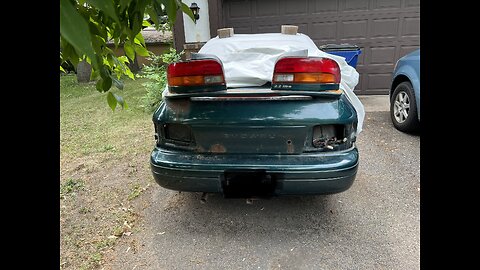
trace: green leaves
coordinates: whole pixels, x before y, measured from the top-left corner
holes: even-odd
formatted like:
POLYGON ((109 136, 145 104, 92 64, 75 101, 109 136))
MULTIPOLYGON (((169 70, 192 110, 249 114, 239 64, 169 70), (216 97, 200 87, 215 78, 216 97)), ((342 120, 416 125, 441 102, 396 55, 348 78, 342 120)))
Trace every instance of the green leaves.
POLYGON ((93 62, 93 66, 97 66, 97 62, 95 61, 94 52, 92 47, 90 34, 87 22, 77 11, 74 7, 69 0, 60 0, 60 30, 61 36, 77 50, 82 52, 86 54, 93 62))
POLYGON ((99 79, 96 84, 96 89, 100 92, 105 92, 109 90, 111 88, 112 84, 112 78, 110 77, 103 78, 103 77, 99 79))
POLYGON ((143 37, 140 32, 138 33, 134 41, 134 42, 129 41, 125 41, 124 45, 124 49, 125 53, 129 59, 134 60, 135 56, 135 53, 141 56, 147 57, 150 55, 146 48, 141 44, 145 44, 143 37))
POLYGON ((135 43, 143 45, 145 48, 146 46, 145 41, 141 32, 140 32, 136 35, 135 39, 135 43))
MULTIPOLYGON (((119 89, 123 89, 124 85, 120 79, 125 75, 132 79, 136 78, 128 66, 129 60, 134 60, 137 55, 146 57, 150 56, 144 39, 141 33, 142 26, 151 25, 143 19, 147 12, 157 29, 163 28, 170 29, 176 19, 177 11, 180 9, 193 19, 193 14, 187 5, 178 0, 60 0, 60 33, 61 65, 66 62, 71 63, 76 70, 79 60, 85 60, 92 65, 91 80, 97 80, 96 87, 99 92, 108 92, 113 85, 119 89), (108 41, 113 41, 116 48, 122 44, 126 56, 117 57, 114 51, 108 47, 108 41), (162 24, 160 17, 165 14, 169 17, 168 23, 162 24)), ((112 93, 107 93, 107 101, 110 107, 114 109, 119 103, 122 107, 126 107, 125 101, 119 96, 112 93)))
POLYGON ((117 101, 112 92, 108 92, 107 97, 107 102, 110 107, 112 110, 113 111, 115 110, 117 103, 117 101))
POLYGON ((120 105, 123 109, 127 109, 128 107, 127 103, 124 101, 123 97, 122 97, 111 92, 108 92, 107 97, 107 102, 110 108, 111 108, 113 112, 117 106, 117 104, 121 104, 120 105))
POLYGON ((134 80, 134 75, 128 67, 124 70, 125 75, 127 75, 130 79, 134 80))
POLYGON ((158 30, 159 23, 158 19, 158 15, 154 7, 152 6, 148 7, 147 6, 146 12, 157 28, 158 30))
POLYGON ((173 0, 156 0, 165 6, 165 10, 166 10, 169 21, 172 25, 175 22, 176 18, 176 13, 178 9, 177 3, 173 0))
POLYGON ((113 0, 87 0, 85 1, 98 9, 102 11, 112 18, 118 23, 119 23, 119 20, 116 13, 116 8, 114 3, 113 0))
POLYGON ((114 86, 120 90, 123 90, 124 87, 124 83, 113 76, 111 76, 112 81, 114 86))
POLYGON ((184 3, 182 1, 181 5, 181 9, 183 12, 184 13, 188 15, 192 20, 193 21, 196 23, 196 21, 193 14, 192 10, 184 3))
POLYGON ((123 12, 128 6, 132 0, 120 0, 120 11, 123 12))
MULTIPOLYGON (((183 13, 187 14, 192 20, 192 21, 197 22, 194 18, 193 12, 191 10, 188 5, 178 0, 152 0, 154 1, 159 5, 163 5, 168 17, 170 24, 172 24, 173 25, 176 19, 177 11, 179 9, 181 9, 183 13)), ((151 16, 156 25, 158 25, 157 24, 153 18, 151 10, 148 14, 151 16)))
POLYGON ((138 44, 134 44, 135 51, 138 55, 142 56, 147 57, 150 55, 148 51, 143 46, 138 44))
POLYGON ((122 97, 118 95, 113 93, 113 97, 114 96, 118 103, 119 104, 122 106, 122 109, 127 109, 128 107, 127 103, 124 101, 123 97, 122 97))
POLYGON ((134 48, 130 42, 128 41, 127 40, 124 44, 124 49, 125 53, 129 59, 134 60, 135 56, 135 52, 134 48))

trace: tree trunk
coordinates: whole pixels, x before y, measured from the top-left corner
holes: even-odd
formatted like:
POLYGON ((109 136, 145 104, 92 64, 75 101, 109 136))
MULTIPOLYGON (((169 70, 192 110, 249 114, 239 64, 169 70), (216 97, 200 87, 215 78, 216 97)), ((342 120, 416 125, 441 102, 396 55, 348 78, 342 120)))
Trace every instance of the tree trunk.
POLYGON ((92 68, 90 64, 89 65, 86 61, 82 61, 78 63, 77 68, 77 79, 78 83, 86 83, 90 81, 90 79, 92 68))
POLYGON ((136 54, 135 53, 135 57, 134 61, 128 64, 129 67, 132 72, 132 73, 137 74, 140 69, 137 59, 138 59, 138 55, 136 54))

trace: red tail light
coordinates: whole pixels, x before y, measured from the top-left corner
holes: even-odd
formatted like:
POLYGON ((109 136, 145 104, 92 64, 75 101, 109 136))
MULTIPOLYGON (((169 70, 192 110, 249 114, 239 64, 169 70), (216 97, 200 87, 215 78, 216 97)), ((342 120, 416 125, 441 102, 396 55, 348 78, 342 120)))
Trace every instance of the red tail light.
POLYGON ((195 60, 184 62, 173 63, 168 66, 167 73, 168 84, 172 92, 192 92, 201 89, 205 89, 202 91, 217 91, 226 89, 223 68, 221 62, 214 59, 207 59, 205 60, 195 60))
POLYGON ((341 77, 340 73, 340 69, 336 61, 328 58, 314 57, 286 57, 278 60, 275 65, 273 78, 272 79, 272 89, 277 90, 283 89, 302 90, 338 90, 341 77))

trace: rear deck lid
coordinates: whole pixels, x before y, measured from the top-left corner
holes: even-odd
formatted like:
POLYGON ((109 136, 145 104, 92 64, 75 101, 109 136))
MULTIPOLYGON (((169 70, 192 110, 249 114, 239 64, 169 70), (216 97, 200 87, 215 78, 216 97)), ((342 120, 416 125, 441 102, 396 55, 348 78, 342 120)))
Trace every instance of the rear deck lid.
POLYGON ((305 142, 307 131, 307 126, 222 126, 221 128, 213 126, 192 126, 197 146, 198 153, 244 153, 279 154, 297 154, 302 152, 305 142))

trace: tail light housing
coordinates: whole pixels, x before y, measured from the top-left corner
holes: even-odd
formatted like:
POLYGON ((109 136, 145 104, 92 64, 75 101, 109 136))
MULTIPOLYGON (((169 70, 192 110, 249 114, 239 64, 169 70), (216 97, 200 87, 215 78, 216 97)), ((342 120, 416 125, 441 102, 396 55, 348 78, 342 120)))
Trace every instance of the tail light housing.
POLYGON ((357 122, 345 124, 327 124, 317 125, 313 127, 310 140, 310 144, 305 146, 305 152, 328 151, 334 151, 345 150, 353 146, 353 144, 356 140, 356 126, 357 122))
POLYGON ((272 81, 272 90, 299 90, 316 91, 331 90, 338 91, 341 78, 340 69, 336 61, 328 58, 318 57, 283 57, 278 60, 275 65, 272 81))
POLYGON ((193 141, 193 134, 191 129, 190 126, 182 124, 174 123, 167 123, 169 124, 164 124, 164 127, 165 139, 177 142, 190 143, 193 141))
POLYGON ((167 69, 167 77, 169 89, 172 93, 210 92, 215 91, 226 90, 226 85, 222 63, 216 59, 202 59, 200 60, 194 60, 183 62, 179 62, 170 64, 167 69))
POLYGON ((154 122, 155 133, 156 145, 159 147, 164 147, 176 149, 187 150, 193 150, 195 147, 195 140, 192 128, 191 129, 190 125, 179 123, 166 123, 154 122))

